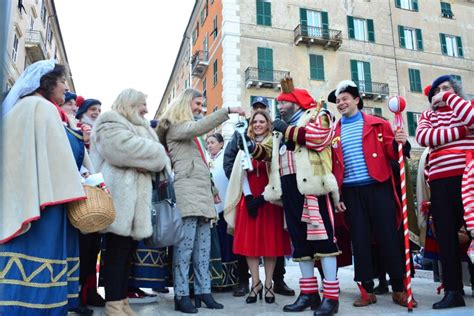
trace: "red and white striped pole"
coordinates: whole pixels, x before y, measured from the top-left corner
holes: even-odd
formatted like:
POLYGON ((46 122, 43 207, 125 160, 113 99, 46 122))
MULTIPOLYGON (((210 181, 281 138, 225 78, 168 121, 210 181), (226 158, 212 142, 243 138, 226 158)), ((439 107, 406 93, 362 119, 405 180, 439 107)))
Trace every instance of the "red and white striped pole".
MULTIPOLYGON (((402 199, 402 211, 404 235, 405 257, 405 265, 406 271, 405 280, 405 284, 407 292, 407 307, 409 312, 413 312, 413 299, 411 283, 411 272, 410 255, 411 257, 409 239, 408 215, 406 191, 406 179, 404 158, 403 151, 403 144, 398 142, 398 151, 400 171, 400 180, 402 199)), ((388 104, 389 109, 395 114, 394 124, 399 131, 403 128, 403 120, 401 114, 406 106, 406 100, 402 97, 396 96, 390 98, 388 104)))

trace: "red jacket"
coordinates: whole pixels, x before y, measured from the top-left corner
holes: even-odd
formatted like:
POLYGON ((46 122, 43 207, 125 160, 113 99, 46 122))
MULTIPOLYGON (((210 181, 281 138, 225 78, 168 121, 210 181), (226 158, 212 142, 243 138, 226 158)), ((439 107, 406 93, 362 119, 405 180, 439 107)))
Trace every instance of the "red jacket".
MULTIPOLYGON (((364 121, 362 137, 362 141, 363 151, 369 174, 372 178, 379 182, 383 182, 389 179, 392 175, 391 171, 390 160, 394 160, 398 161, 398 153, 393 146, 394 136, 390 123, 380 118, 362 113, 364 121)), ((340 188, 342 186, 344 175, 344 163, 341 140, 341 121, 339 120, 336 125, 335 134, 332 142, 333 156, 332 154, 333 166, 333 172, 340 188)))

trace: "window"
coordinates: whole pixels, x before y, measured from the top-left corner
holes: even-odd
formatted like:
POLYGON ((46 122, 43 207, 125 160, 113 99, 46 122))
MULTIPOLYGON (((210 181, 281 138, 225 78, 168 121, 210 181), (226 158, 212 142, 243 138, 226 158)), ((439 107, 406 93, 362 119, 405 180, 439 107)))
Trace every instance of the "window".
POLYGON ((51 47, 52 39, 52 29, 51 24, 52 23, 48 22, 47 29, 47 41, 51 47))
POLYGON ((207 6, 205 6, 202 10, 201 12, 200 19, 201 26, 203 26, 206 18, 208 14, 207 13, 207 6))
POLYGON ((15 31, 14 36, 12 49, 12 53, 11 57, 14 62, 18 61, 17 60, 17 54, 18 50, 19 38, 16 32, 15 31))
POLYGON ((213 23, 213 38, 216 39, 218 32, 218 17, 217 14, 214 18, 213 23))
POLYGON ((396 7, 412 11, 418 11, 418 0, 395 0, 395 3, 396 7))
POLYGON ((423 50, 423 42, 422 33, 421 29, 409 28, 402 26, 398 25, 400 47, 412 50, 423 50))
POLYGON ((461 84, 462 84, 462 77, 459 75, 451 74, 451 77, 456 81, 461 84))
POLYGON ((446 2, 441 2, 441 13, 442 17, 446 18, 453 19, 454 15, 451 9, 451 4, 446 2))
POLYGON ((324 72, 324 65, 323 56, 311 54, 309 55, 310 65, 310 79, 315 80, 323 80, 325 79, 324 72))
POLYGON ((272 81, 274 80, 273 73, 273 50, 268 48, 257 47, 258 63, 258 80, 272 81))
POLYGON ((189 81, 187 78, 184 83, 184 87, 186 90, 189 86, 189 81))
POLYGON ((46 0, 44 0, 42 1, 41 12, 41 19, 43 23, 44 26, 46 23, 46 18, 47 14, 46 9, 46 3, 45 5, 46 0))
POLYGON ((217 59, 216 59, 213 64, 213 86, 216 86, 218 81, 218 63, 217 59))
POLYGON ((441 33, 440 34, 440 39, 442 51, 443 55, 446 55, 456 57, 463 57, 463 49, 461 37, 457 36, 448 35, 441 33))
POLYGON ((202 82, 202 93, 205 100, 207 96, 207 80, 205 77, 202 82))
POLYGON ((421 113, 407 111, 407 115, 408 131, 409 136, 415 136, 416 134, 416 130, 418 123, 419 120, 421 116, 421 113))
POLYGON ((381 116, 382 116, 382 109, 380 108, 370 107, 366 107, 364 106, 362 110, 365 113, 370 115, 381 116))
POLYGON ((300 7, 300 20, 302 35, 307 36, 323 38, 329 38, 329 34, 328 13, 324 11, 318 11, 308 10, 300 7))
POLYGON ((351 16, 347 16, 348 26, 349 38, 364 41, 375 42, 374 24, 372 19, 365 19, 355 18, 351 16))
POLYGON ((257 21, 257 25, 271 26, 271 4, 270 0, 256 0, 257 21))
POLYGON ((214 2, 214 0, 210 0, 210 1, 211 6, 214 2))
POLYGON ((409 69, 408 68, 409 72, 410 92, 422 92, 422 86, 420 76, 420 71, 416 69, 409 69))
POLYGON ((360 61, 356 60, 351 60, 351 76, 352 80, 358 85, 360 92, 372 92, 371 68, 369 62, 360 61))

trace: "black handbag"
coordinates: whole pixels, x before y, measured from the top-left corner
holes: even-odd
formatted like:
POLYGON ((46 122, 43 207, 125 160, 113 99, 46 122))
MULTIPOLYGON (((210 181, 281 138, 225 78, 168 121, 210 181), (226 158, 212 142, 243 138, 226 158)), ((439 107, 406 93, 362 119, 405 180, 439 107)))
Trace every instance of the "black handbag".
POLYGON ((184 239, 183 222, 180 211, 176 205, 176 199, 172 180, 169 174, 165 170, 157 175, 152 196, 152 214, 151 216, 153 232, 151 236, 144 241, 146 246, 162 248, 175 245, 184 239))

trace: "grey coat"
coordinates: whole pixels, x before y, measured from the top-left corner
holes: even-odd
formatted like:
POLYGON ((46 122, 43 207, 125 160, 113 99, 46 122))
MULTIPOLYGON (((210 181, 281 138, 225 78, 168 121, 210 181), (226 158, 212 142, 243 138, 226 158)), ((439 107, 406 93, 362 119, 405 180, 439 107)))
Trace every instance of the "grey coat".
POLYGON ((195 137, 201 136, 210 131, 229 119, 227 108, 224 108, 209 115, 198 121, 191 121, 173 124, 166 120, 161 120, 157 130, 159 138, 168 149, 175 175, 174 189, 176 194, 177 206, 181 211, 183 217, 194 216, 200 216, 208 218, 216 218, 216 213, 212 192, 210 171, 203 159, 195 142, 195 137))

